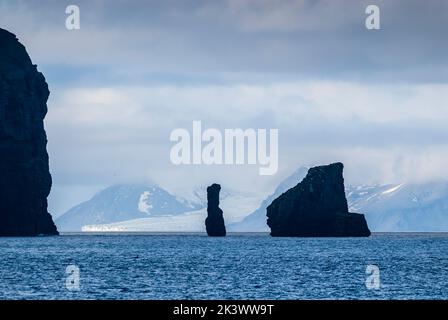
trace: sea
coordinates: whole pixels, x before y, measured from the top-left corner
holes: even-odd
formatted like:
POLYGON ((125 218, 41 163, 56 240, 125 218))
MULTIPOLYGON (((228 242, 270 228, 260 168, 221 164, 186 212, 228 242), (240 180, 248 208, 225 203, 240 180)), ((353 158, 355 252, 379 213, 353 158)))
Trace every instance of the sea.
POLYGON ((213 299, 448 299, 448 233, 377 233, 368 238, 274 238, 264 233, 230 234, 226 237, 214 238, 201 234, 122 234, 64 234, 52 237, 12 238, 0 238, 0 299, 213 299))

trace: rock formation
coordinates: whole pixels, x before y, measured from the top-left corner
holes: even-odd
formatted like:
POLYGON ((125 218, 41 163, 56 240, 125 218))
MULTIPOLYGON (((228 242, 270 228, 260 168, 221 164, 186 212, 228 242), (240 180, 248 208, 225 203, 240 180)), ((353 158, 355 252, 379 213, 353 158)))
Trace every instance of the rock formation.
POLYGON ((349 212, 345 195, 342 163, 335 163, 330 165, 311 168, 304 180, 273 201, 267 208, 268 225, 271 229, 271 236, 312 237, 354 237, 369 236, 370 234, 364 215, 349 212))
POLYGON ((30 236, 44 234, 53 235, 58 233, 50 215, 47 210, 47 197, 50 191, 52 181, 49 170, 48 155, 46 149, 47 140, 43 122, 47 109, 46 103, 49 95, 48 87, 44 77, 32 63, 23 45, 19 43, 14 35, 0 28, 0 236, 30 236))
POLYGON ((207 188, 207 201, 208 199, 207 211, 208 215, 205 221, 206 229, 209 236, 226 236, 225 222, 224 224, 223 211, 219 207, 219 194, 222 187, 218 184, 213 184, 207 188))

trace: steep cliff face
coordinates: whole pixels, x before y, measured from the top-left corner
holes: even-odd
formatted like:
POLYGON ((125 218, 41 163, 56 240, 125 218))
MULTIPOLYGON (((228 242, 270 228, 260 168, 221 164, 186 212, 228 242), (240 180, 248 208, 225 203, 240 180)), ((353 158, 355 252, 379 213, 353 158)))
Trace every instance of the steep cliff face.
POLYGON ((222 187, 218 184, 213 184, 207 188, 207 201, 208 199, 207 211, 208 215, 205 221, 207 233, 210 236, 226 236, 225 222, 224 224, 223 211, 219 207, 219 194, 222 187))
POLYGON ((335 163, 330 165, 311 168, 308 172, 307 176, 298 184, 284 193, 272 202, 267 208, 268 225, 271 229, 271 236, 335 237, 338 236, 367 236, 371 235, 363 214, 349 213, 345 194, 342 163, 335 163))
POLYGON ((49 95, 48 87, 44 77, 32 63, 23 45, 20 44, 14 35, 0 28, 0 236, 29 236, 43 234, 57 234, 57 230, 47 209, 47 199, 51 186, 51 178, 49 170, 48 155, 46 149, 47 140, 43 122, 47 109, 46 103, 49 95))

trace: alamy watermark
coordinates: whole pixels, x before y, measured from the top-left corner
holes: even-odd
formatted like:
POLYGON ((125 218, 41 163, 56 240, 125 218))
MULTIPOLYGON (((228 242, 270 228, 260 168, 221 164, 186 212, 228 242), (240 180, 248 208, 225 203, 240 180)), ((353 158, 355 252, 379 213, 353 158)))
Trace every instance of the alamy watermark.
MULTIPOLYGON (((67 6, 65 10, 66 15, 69 15, 66 17, 65 24, 67 30, 80 30, 80 9, 78 5, 71 4, 67 6)), ((371 4, 366 7, 365 12, 368 15, 365 20, 365 27, 369 30, 378 30, 381 28, 380 23, 380 9, 378 5, 371 4)))
POLYGON ((259 175, 272 175, 276 173, 278 169, 278 129, 226 129, 222 132, 214 128, 209 128, 203 131, 201 121, 193 121, 191 134, 187 129, 182 128, 178 128, 172 131, 170 135, 170 141, 175 143, 172 147, 170 153, 170 159, 173 164, 178 165, 188 165, 192 164, 197 165, 203 164, 208 165, 259 165, 259 175))
POLYGON ((365 285, 367 289, 371 290, 373 289, 377 290, 381 288, 380 270, 378 266, 376 265, 371 264, 366 266, 366 268, 365 272, 367 276, 365 281, 365 285))
POLYGON ((66 275, 65 283, 66 289, 69 291, 80 291, 80 268, 76 265, 72 264, 67 266, 65 272, 67 276, 66 275))
POLYGON ((67 5, 65 12, 68 16, 66 17, 65 24, 67 30, 79 30, 80 28, 80 10, 79 6, 75 5, 69 5, 68 7, 67 5))
POLYGON ((376 5, 368 5, 365 10, 365 13, 368 14, 368 15, 365 21, 365 25, 368 30, 378 30, 381 28, 380 25, 380 8, 376 5))

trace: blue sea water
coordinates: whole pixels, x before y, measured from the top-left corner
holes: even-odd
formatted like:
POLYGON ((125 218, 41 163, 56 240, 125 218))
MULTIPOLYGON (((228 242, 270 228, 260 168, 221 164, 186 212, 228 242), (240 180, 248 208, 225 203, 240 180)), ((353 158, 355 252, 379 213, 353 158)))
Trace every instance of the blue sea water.
POLYGON ((232 234, 224 238, 210 238, 201 234, 139 234, 85 235, 74 234, 54 237, 20 238, 0 238, 0 299, 7 299, 448 299, 448 234, 375 234, 369 238, 273 238, 266 234, 232 234), (66 268, 70 265, 76 265, 79 269, 79 291, 69 291, 66 286, 66 268), (366 284, 366 268, 369 264, 379 267, 380 289, 367 289, 366 284))

